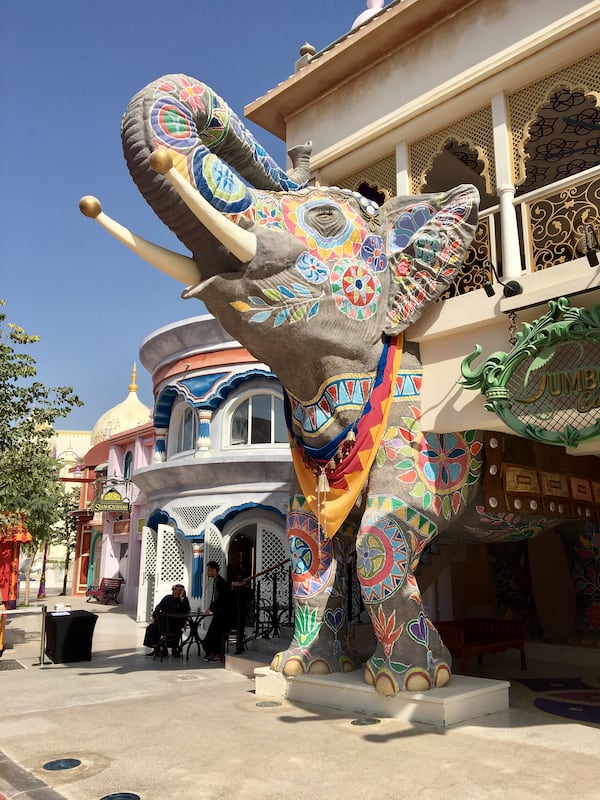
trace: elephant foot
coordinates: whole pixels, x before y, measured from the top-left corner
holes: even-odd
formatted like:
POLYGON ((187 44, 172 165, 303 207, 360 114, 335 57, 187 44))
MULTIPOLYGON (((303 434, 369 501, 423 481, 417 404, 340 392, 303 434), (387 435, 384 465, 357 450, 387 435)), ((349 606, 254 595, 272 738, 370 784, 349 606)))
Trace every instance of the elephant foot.
POLYGON ((308 650, 298 647, 292 647, 287 650, 277 653, 272 660, 270 668, 287 676, 293 676, 304 674, 323 675, 340 672, 351 672, 360 666, 359 660, 353 652, 342 652, 327 656, 311 654, 308 650))
POLYGON ((447 684, 451 676, 451 670, 449 664, 445 661, 438 661, 431 665, 408 665, 375 655, 366 662, 364 677, 366 683, 373 686, 378 693, 384 696, 394 696, 402 691, 417 692, 427 691, 434 688, 440 688, 447 684))

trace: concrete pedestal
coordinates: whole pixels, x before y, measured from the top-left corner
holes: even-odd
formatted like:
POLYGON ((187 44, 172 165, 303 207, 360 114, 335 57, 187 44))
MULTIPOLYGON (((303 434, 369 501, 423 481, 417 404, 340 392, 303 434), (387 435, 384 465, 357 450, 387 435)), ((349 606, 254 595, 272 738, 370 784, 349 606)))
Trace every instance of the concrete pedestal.
POLYGON ((255 669, 256 695, 283 698, 293 702, 317 705, 363 715, 397 718, 441 727, 445 727, 496 712, 509 710, 509 682, 454 675, 447 686, 426 692, 401 693, 391 699, 377 694, 373 687, 364 683, 362 670, 323 676, 307 675, 288 677, 273 671, 268 666, 255 669))

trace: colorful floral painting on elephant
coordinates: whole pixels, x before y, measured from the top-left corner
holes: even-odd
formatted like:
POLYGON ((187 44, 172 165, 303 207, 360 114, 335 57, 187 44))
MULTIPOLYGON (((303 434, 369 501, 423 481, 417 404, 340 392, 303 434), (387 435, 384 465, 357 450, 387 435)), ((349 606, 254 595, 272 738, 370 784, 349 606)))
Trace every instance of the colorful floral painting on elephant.
POLYGON ((495 541, 540 532, 548 522, 492 513, 484 505, 482 494, 483 449, 481 435, 474 431, 438 435, 420 430, 421 367, 418 348, 402 335, 440 297, 459 273, 478 220, 478 192, 467 184, 439 194, 392 198, 381 205, 348 189, 308 186, 310 143, 290 152, 293 168, 287 175, 271 159, 219 96, 193 78, 171 74, 152 83, 132 99, 122 122, 123 150, 132 176, 148 203, 190 251, 190 256, 169 252, 137 237, 104 215, 96 198, 82 198, 81 208, 144 258, 186 284, 184 297, 197 297, 257 359, 269 364, 282 383, 295 473, 287 519, 294 588, 296 626, 291 648, 276 655, 271 668, 288 674, 348 671, 361 665, 348 643, 344 567, 354 551, 363 598, 377 636, 377 648, 364 667, 365 680, 384 695, 443 686, 450 678, 451 658, 422 603, 414 571, 428 542, 459 525, 464 534, 495 541))

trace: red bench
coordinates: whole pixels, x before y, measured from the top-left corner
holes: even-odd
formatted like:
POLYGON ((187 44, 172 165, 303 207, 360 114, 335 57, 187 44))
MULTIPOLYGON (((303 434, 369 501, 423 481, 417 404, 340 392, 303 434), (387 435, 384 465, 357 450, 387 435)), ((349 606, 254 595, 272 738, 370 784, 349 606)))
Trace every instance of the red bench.
POLYGON ((434 623, 444 643, 454 658, 459 658, 461 673, 465 672, 467 659, 474 654, 478 656, 478 665, 482 665, 482 658, 484 654, 493 654, 514 648, 519 650, 521 655, 521 670, 527 670, 526 662, 523 624, 519 621, 479 618, 438 622, 434 623))
POLYGON ((94 587, 91 587, 86 591, 87 603, 93 598, 102 603, 107 604, 111 602, 118 604, 118 595, 124 580, 120 578, 102 578, 100 584, 94 587))

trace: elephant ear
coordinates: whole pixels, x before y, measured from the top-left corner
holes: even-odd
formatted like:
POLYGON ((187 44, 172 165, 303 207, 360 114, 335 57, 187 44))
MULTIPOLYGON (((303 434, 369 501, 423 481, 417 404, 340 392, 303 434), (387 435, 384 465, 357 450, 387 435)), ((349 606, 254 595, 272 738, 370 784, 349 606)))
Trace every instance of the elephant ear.
POLYGON ((390 284, 388 306, 384 331, 388 335, 396 335, 417 321, 428 305, 438 299, 454 280, 462 268, 463 260, 477 227, 479 198, 478 190, 472 185, 461 185, 447 192, 409 197, 396 197, 385 204, 388 264, 390 284))

